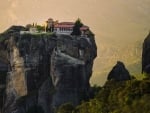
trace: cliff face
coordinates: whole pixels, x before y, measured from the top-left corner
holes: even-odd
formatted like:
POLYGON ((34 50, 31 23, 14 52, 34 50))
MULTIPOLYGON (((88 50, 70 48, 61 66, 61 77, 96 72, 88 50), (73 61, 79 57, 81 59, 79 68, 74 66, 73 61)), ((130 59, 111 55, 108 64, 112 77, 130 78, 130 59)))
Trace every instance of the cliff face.
MULTIPOLYGON (((55 47, 56 45, 56 38, 48 35, 36 35, 26 34, 22 35, 18 34, 15 34, 7 40, 7 46, 6 50, 8 54, 7 53, 7 58, 9 62, 9 67, 10 67, 9 71, 7 75, 6 86, 6 97, 4 107, 4 112, 9 113, 17 109, 15 108, 18 107, 18 102, 21 107, 17 108, 18 112, 26 112, 30 107, 34 106, 41 105, 41 100, 43 97, 45 103, 49 103, 45 100, 49 100, 52 96, 50 94, 49 97, 45 97, 46 95, 46 91, 47 91, 47 95, 49 94, 47 90, 51 90, 50 89, 52 86, 50 78, 50 57, 51 53, 55 47), (50 85, 43 88, 43 87, 44 83, 45 84, 50 85), (49 78, 49 84, 45 83, 49 78), (24 102, 20 102, 21 99, 24 102), (26 110, 25 106, 27 106, 26 110), (42 92, 43 94, 40 93, 42 92), (43 95, 42 97, 40 96, 43 95), (24 97, 23 99, 21 98, 24 97)), ((49 108, 43 108, 45 112, 49 110, 46 109, 50 109, 50 105, 49 104, 49 108)))
POLYGON ((150 73, 150 32, 144 41, 143 45, 142 58, 142 72, 145 72, 150 73))
POLYGON ((7 62, 9 68, 6 79, 5 90, 5 94, 1 97, 3 97, 2 112, 7 113, 13 113, 11 112, 20 113, 25 113, 33 109, 41 109, 45 113, 49 113, 51 112, 60 105, 66 102, 70 102, 74 105, 78 105, 81 100, 84 97, 88 98, 90 84, 89 86, 89 80, 92 73, 93 61, 96 56, 96 45, 94 39, 94 37, 90 36, 74 37, 76 36, 61 35, 57 36, 49 34, 26 34, 20 35, 18 31, 14 33, 10 35, 1 42, 0 50, 5 54, 0 58, 7 62))
POLYGON ((53 106, 57 107, 61 104, 67 102, 73 102, 74 105, 77 105, 80 101, 82 97, 83 100, 83 97, 88 98, 89 90, 89 80, 92 74, 93 60, 96 56, 96 48, 95 44, 93 47, 93 43, 91 38, 87 37, 73 37, 67 36, 69 37, 63 36, 59 36, 58 39, 57 44, 57 48, 53 51, 51 59, 51 76, 53 84, 56 90, 56 94, 54 95, 53 102, 53 106))

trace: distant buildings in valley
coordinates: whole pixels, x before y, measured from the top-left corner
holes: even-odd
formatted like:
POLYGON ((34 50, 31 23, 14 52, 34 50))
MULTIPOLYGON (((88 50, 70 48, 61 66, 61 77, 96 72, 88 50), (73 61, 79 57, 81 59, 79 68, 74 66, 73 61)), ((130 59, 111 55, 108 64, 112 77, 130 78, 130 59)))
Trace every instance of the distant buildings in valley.
MULTIPOLYGON (((45 22, 47 23, 43 26, 40 26, 36 24, 30 25, 32 24, 29 24, 26 26, 28 30, 26 31, 21 31, 20 34, 31 33, 42 33, 53 32, 57 34, 66 34, 70 35, 73 31, 73 28, 75 24, 75 22, 60 22, 57 20, 55 21, 51 18, 50 18, 45 22)), ((81 27, 80 26, 81 35, 85 35, 87 30, 88 31, 89 31, 89 27, 84 25, 81 27)))

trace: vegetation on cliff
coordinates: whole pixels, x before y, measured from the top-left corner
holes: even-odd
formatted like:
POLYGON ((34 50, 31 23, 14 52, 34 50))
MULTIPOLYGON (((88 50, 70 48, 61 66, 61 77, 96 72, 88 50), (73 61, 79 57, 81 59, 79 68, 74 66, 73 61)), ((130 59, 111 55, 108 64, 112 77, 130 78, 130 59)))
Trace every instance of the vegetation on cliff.
POLYGON ((84 25, 83 24, 80 19, 77 19, 73 28, 73 33, 72 31, 71 35, 75 35, 80 36, 81 34, 80 28, 84 25))
POLYGON ((70 104, 66 104, 61 106, 58 111, 58 113, 69 113, 65 111, 69 110, 72 108, 72 113, 140 113, 144 112, 145 113, 149 113, 150 109, 150 103, 146 101, 150 99, 150 89, 149 91, 150 83, 150 79, 146 78, 148 79, 141 80, 138 80, 134 79, 127 81, 122 81, 120 82, 112 80, 111 81, 107 81, 105 84, 94 97, 94 98, 88 101, 84 102, 83 101, 80 105, 73 109, 72 106, 70 104), (67 107, 70 107, 70 109, 69 108, 67 107))

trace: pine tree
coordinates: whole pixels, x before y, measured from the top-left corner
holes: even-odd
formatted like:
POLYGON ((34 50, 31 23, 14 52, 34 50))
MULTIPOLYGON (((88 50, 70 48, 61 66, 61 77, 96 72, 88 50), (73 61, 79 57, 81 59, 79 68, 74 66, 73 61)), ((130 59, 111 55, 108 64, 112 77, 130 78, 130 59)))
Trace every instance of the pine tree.
POLYGON ((80 29, 83 25, 80 19, 78 18, 75 23, 74 27, 73 28, 73 33, 72 31, 71 35, 77 35, 77 36, 81 35, 81 33, 80 29))

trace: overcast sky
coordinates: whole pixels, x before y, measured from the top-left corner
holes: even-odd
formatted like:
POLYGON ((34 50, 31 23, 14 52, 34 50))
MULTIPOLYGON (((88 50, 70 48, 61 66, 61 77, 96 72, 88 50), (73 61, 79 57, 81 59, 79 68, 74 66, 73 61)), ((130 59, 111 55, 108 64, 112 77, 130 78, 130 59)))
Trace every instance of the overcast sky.
POLYGON ((137 39, 145 37, 148 32, 149 30, 150 32, 150 0, 1 0, 0 7, 0 32, 4 31, 5 30, 12 25, 26 25, 26 24, 35 22, 39 23, 43 23, 50 17, 56 20, 63 21, 74 21, 78 18, 80 18, 84 24, 87 24, 95 34, 96 36, 96 42, 98 46, 98 58, 100 55, 100 44, 102 44, 103 40, 108 40, 111 42, 119 41, 123 41, 124 43, 129 42, 135 41, 137 39))
POLYGON ((4 31, 6 28, 13 24, 22 24, 24 25, 28 23, 36 22, 40 23, 44 22, 47 18, 51 17, 58 20, 63 21, 73 21, 77 19, 79 16, 84 23, 89 25, 96 34, 98 34, 105 35, 109 33, 109 35, 114 36, 119 29, 122 34, 123 34, 127 33, 129 28, 129 31, 139 30, 146 30, 150 29, 150 0, 1 0, 0 7, 0 31, 4 31))

